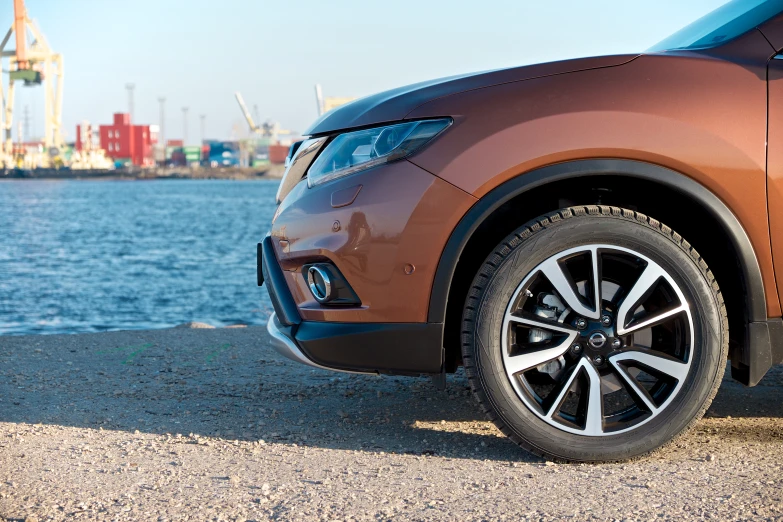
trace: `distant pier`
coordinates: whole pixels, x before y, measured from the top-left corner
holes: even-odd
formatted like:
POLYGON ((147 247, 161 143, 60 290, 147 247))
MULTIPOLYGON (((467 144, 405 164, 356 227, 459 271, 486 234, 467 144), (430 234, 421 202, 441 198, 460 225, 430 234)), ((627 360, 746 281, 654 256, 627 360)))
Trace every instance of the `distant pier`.
POLYGON ((198 167, 194 168, 184 167, 140 168, 98 169, 73 170, 69 169, 33 169, 29 170, 15 169, 6 169, 0 170, 0 179, 43 179, 106 180, 117 179, 130 180, 137 179, 141 180, 164 179, 234 179, 241 180, 267 178, 280 178, 284 171, 284 167, 280 165, 271 165, 262 167, 237 167, 215 168, 198 167))

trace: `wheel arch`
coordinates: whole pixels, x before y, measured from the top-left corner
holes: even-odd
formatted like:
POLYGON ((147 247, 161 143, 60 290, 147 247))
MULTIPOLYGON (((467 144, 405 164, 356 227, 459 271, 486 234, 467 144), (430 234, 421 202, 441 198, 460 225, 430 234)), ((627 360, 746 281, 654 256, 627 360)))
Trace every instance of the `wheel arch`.
MULTIPOLYGON (((548 187, 556 187, 565 183, 583 183, 597 180, 610 185, 618 180, 637 183, 641 182, 650 187, 656 187, 665 193, 676 194, 698 206, 698 211, 720 227, 722 234, 738 260, 739 287, 727 296, 735 300, 730 311, 733 326, 743 326, 744 334, 734 340, 732 352, 732 375, 743 384, 755 386, 772 364, 783 358, 783 353, 777 353, 773 348, 783 344, 775 342, 779 337, 783 342, 783 323, 779 320, 768 320, 765 290, 760 267, 749 237, 734 213, 710 190, 687 176, 663 166, 633 160, 601 158, 565 162, 540 168, 514 178, 493 189, 473 206, 455 227, 443 251, 434 277, 429 306, 428 322, 444 323, 445 367, 452 371, 456 364, 450 344, 454 342, 455 314, 460 315, 470 283, 464 284, 467 276, 472 281, 472 273, 460 274, 469 268, 471 255, 481 255, 483 260, 490 252, 472 252, 467 246, 476 244, 476 233, 505 207, 519 200, 534 207, 536 196, 548 187)), ((589 197, 603 197, 600 193, 578 198, 575 204, 594 203, 589 197)), ((677 223, 670 223, 651 212, 650 216, 660 220, 678 231, 677 223)), ((725 282, 718 281, 721 287, 734 285, 724 273, 725 282)), ((456 340, 459 335, 459 317, 456 317, 456 340)), ((537 210, 526 219, 531 219, 542 213, 537 210)), ((622 206, 622 201, 613 201, 615 205, 622 206)), ((514 229, 523 223, 518 221, 514 229)))

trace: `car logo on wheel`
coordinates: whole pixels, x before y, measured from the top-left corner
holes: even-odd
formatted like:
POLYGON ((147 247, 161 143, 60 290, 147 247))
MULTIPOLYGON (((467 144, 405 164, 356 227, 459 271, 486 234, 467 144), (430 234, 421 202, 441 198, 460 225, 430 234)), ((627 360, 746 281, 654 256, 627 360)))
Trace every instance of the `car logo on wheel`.
POLYGON ((606 344, 607 339, 606 335, 600 332, 594 332, 589 338, 589 343, 592 347, 597 349, 602 347, 606 344))

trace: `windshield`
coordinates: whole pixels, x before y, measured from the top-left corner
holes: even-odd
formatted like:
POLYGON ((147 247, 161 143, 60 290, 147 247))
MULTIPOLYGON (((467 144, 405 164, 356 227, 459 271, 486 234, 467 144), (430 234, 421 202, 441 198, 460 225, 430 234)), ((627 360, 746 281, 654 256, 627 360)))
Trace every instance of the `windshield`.
POLYGON ((735 38, 751 30, 779 13, 783 11, 783 0, 733 0, 692 23, 650 48, 647 52, 658 52, 667 50, 707 48, 716 46, 735 38))

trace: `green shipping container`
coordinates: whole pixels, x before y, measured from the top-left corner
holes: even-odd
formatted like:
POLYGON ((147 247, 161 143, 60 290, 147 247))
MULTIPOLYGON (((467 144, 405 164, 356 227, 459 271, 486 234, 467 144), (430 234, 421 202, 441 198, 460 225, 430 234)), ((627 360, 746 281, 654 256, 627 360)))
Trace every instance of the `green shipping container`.
POLYGON ((186 146, 182 148, 187 163, 199 163, 202 158, 202 150, 200 146, 186 146))

